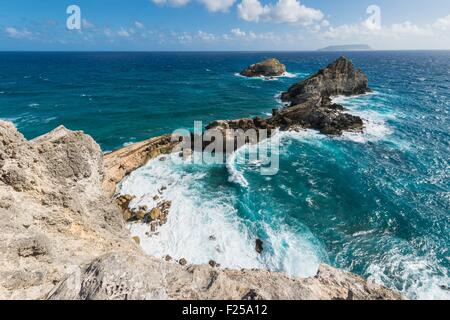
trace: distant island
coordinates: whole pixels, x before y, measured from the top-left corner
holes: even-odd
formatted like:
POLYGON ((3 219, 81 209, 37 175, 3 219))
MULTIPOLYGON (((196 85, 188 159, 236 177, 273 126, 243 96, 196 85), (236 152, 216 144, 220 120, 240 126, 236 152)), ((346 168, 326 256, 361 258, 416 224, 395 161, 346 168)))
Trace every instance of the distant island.
POLYGON ((353 44, 349 45, 335 45, 326 47, 318 50, 319 51, 334 51, 332 52, 341 51, 368 51, 373 50, 369 45, 363 44, 353 44))

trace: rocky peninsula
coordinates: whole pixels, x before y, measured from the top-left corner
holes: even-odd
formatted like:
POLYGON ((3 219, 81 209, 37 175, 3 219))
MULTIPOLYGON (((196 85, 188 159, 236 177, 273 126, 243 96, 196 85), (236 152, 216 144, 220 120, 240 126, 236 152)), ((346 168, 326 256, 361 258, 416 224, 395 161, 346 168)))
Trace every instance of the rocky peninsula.
MULTIPOLYGON (((158 155, 172 152, 175 143, 167 136, 156 137, 104 155, 98 144, 89 136, 79 131, 71 131, 61 126, 46 134, 32 140, 26 140, 11 122, 0 121, 0 299, 250 299, 402 299, 401 295, 348 272, 325 265, 321 265, 316 276, 304 279, 289 277, 283 274, 264 270, 234 270, 218 268, 216 264, 192 265, 185 261, 168 261, 145 255, 135 239, 131 238, 123 215, 126 205, 119 206, 114 196, 117 184, 128 174, 158 155)), ((351 79, 340 79, 335 91, 319 89, 320 106, 310 105, 313 110, 323 108, 327 96, 345 89, 344 94, 360 93, 368 89, 361 74, 354 73, 351 79)), ((250 120, 255 127, 276 126, 282 114, 293 108, 303 108, 294 105, 266 120, 250 120)), ((294 86, 284 98, 300 101, 300 95, 309 88, 307 80, 301 88, 294 86)), ((321 73, 323 81, 341 67, 333 67, 321 73)), ((296 111, 289 116, 297 123, 304 118, 296 111)), ((353 70, 347 63, 346 72, 353 70)), ((350 128, 342 125, 338 128, 350 128)))

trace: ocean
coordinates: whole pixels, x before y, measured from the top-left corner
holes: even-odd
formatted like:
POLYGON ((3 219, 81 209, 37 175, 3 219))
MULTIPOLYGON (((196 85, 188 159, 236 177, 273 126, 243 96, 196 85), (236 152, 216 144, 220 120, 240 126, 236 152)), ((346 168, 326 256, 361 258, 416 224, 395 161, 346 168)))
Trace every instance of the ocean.
MULTIPOLYGON (((367 75, 373 93, 356 97, 335 97, 337 101, 365 120, 365 133, 347 133, 340 137, 326 137, 312 130, 279 133, 280 170, 276 176, 260 176, 258 163, 243 162, 247 148, 239 149, 232 163, 212 165, 153 160, 126 178, 121 185, 121 192, 138 195, 134 205, 152 204, 152 197, 162 186, 167 187, 164 197, 173 202, 168 221, 153 237, 146 236, 148 225, 130 224, 131 234, 140 236, 142 248, 150 255, 184 258, 193 263, 207 263, 210 259, 228 268, 263 268, 303 277, 314 275, 320 263, 326 263, 355 273, 403 293, 411 299, 450 299, 450 51, 422 51, 380 52, 345 52, 367 75), (255 238, 263 239, 264 251, 260 256, 255 250, 255 238)), ((13 122, 29 140, 62 124, 73 130, 83 130, 94 138, 105 152, 180 128, 192 129, 195 120, 207 123, 212 120, 259 116, 264 117, 281 106, 278 95, 292 84, 310 75, 339 57, 339 53, 328 52, 206 53, 31 53, 6 52, 0 54, 0 117, 13 122), (288 76, 274 79, 247 79, 236 75, 243 67, 269 57, 277 58, 287 65, 288 76)))

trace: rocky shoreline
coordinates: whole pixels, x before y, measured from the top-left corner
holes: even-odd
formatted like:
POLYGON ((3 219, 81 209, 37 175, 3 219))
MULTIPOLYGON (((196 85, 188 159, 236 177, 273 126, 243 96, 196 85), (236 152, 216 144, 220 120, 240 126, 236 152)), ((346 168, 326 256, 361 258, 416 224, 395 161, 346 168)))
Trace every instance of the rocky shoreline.
MULTIPOLYGON (((129 205, 132 198, 128 196, 114 198, 117 184, 127 175, 158 155, 170 153, 177 144, 168 135, 150 139, 104 155, 96 142, 89 135, 59 127, 45 135, 29 141, 24 138, 11 123, 0 120, 0 299, 256 299, 403 299, 401 295, 348 272, 322 264, 316 276, 304 279, 289 277, 281 273, 258 270, 233 270, 218 268, 217 264, 191 265, 186 260, 177 262, 146 256, 139 246, 139 239, 132 239, 126 225, 126 220, 140 220, 147 223, 163 223, 169 213, 170 204, 162 200, 156 208, 141 208, 130 212, 129 205)), ((217 122, 215 126, 253 126, 257 128, 283 126, 287 129, 297 125, 313 127, 311 122, 301 123, 307 119, 301 103, 276 112, 271 119, 248 119, 235 122, 217 122), (293 121, 285 125, 285 118, 293 121)), ((320 105, 307 102, 311 112, 328 112, 329 107, 337 109, 333 113, 343 115, 342 111, 326 101, 333 93, 352 94, 357 91, 348 91, 349 80, 342 79, 334 92, 319 90, 320 105)), ((347 125, 338 116, 336 125, 332 123, 325 126, 323 132, 329 134, 357 127, 351 120, 347 125)), ((301 84, 283 98, 296 103, 304 91, 308 91, 310 81, 301 84)), ((360 85, 365 81, 355 72, 356 89, 359 93, 369 88, 360 85)), ((334 69, 351 71, 351 65, 339 63, 334 69)), ((328 78, 326 69, 322 74, 324 81, 328 78)), ((258 247, 262 251, 262 243, 258 247)))

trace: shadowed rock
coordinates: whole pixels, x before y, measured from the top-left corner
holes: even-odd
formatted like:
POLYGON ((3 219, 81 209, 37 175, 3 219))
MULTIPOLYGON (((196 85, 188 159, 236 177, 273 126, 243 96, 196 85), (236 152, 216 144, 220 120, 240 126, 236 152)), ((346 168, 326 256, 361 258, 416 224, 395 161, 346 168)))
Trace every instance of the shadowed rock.
POLYGON ((368 87, 368 78, 360 69, 356 69, 352 62, 347 57, 341 57, 337 60, 308 78, 290 87, 287 92, 284 92, 281 97, 282 101, 290 103, 291 106, 304 103, 310 100, 316 101, 319 97, 328 97, 342 95, 348 96, 362 94, 372 91, 368 87))

